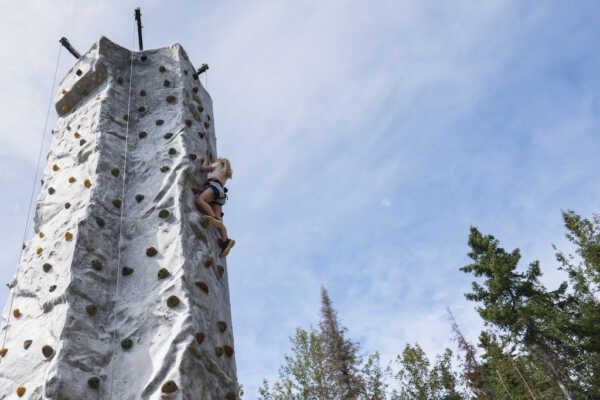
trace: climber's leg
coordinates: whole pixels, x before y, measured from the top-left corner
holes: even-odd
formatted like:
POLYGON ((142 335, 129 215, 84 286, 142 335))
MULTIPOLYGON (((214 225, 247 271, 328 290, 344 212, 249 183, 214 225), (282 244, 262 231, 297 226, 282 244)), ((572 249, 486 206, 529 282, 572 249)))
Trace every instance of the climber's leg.
POLYGON ((216 217, 210 205, 210 203, 214 200, 215 196, 214 191, 209 187, 202 192, 199 197, 196 198, 195 202, 199 209, 209 216, 216 217))

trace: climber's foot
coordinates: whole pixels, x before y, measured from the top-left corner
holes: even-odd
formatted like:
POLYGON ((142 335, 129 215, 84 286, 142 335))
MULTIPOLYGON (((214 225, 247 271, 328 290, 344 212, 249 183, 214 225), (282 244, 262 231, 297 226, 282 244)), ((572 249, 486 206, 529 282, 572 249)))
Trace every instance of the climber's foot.
POLYGON ((218 228, 222 226, 222 222, 216 218, 208 215, 203 215, 200 221, 201 225, 206 228, 209 224, 210 224, 218 228))
POLYGON ((220 255, 220 257, 226 257, 235 244, 235 240, 231 239, 226 239, 228 240, 219 240, 219 247, 220 245, 222 251, 220 255))

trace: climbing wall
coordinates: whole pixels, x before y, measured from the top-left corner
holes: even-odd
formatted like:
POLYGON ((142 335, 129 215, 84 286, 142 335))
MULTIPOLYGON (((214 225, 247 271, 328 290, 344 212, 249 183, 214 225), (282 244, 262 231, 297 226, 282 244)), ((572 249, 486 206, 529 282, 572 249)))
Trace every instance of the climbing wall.
POLYGON ((34 222, 35 236, 24 245, 21 262, 9 284, 10 296, 2 315, 0 359, 0 399, 99 399, 122 400, 155 399, 236 399, 237 385, 226 262, 219 255, 216 229, 202 224, 193 202, 207 176, 199 171, 202 156, 216 150, 211 98, 201 85, 183 48, 177 44, 161 49, 133 53, 103 38, 78 60, 59 86, 55 101, 59 118, 53 136, 34 222))

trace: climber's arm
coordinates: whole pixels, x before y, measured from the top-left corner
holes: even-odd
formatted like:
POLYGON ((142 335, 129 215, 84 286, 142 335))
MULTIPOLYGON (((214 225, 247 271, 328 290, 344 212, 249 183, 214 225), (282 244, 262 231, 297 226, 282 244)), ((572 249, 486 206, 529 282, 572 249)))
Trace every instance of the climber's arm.
POLYGON ((203 172, 209 172, 214 170, 215 168, 215 166, 210 164, 206 156, 205 155, 202 159, 202 163, 200 167, 200 171, 203 172))

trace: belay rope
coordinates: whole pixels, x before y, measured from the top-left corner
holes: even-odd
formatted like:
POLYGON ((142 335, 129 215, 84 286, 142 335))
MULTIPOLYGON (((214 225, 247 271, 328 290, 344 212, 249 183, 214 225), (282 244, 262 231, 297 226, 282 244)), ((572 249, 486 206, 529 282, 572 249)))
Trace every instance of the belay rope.
MULTIPOLYGON (((119 280, 121 269, 121 236, 123 222, 124 212, 126 204, 125 191, 125 187, 127 174, 127 170, 129 125, 131 118, 130 112, 133 77, 133 69, 134 51, 131 51, 130 66, 130 74, 128 96, 126 129, 125 138, 125 152, 123 172, 123 180, 121 193, 122 205, 120 214, 117 255, 117 271, 115 294, 113 305, 113 318, 117 316, 116 309, 118 304, 117 302, 119 294, 119 280)), ((118 350, 118 330, 115 325, 113 337, 113 354, 110 366, 110 372, 111 376, 110 381, 109 397, 108 400, 112 400, 114 377, 114 366, 112 360, 114 360, 115 355, 118 350)), ((135 28, 133 34, 133 42, 135 45, 135 28)))
MULTIPOLYGON (((20 264, 24 250, 24 246, 29 228, 30 224, 32 208, 32 203, 35 190, 39 175, 39 170, 47 131, 47 127, 53 98, 54 94, 62 46, 59 43, 54 74, 46 115, 42 132, 42 138, 39 147, 39 151, 35 169, 34 177, 29 202, 27 217, 24 230, 21 251, 17 268, 20 264)), ((16 290, 16 286, 11 288, 9 312, 6 323, 6 327, 2 341, 1 349, 5 348, 11 315, 13 310, 13 304, 16 290)))

